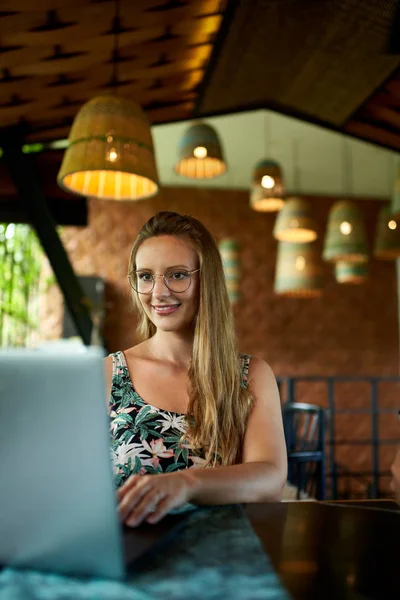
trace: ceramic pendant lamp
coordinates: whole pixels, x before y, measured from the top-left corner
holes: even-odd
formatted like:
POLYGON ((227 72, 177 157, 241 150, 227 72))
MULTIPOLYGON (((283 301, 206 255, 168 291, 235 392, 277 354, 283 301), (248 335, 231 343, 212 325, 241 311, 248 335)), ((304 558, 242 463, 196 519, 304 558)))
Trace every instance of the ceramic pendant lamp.
POLYGON ((178 151, 178 161, 175 166, 175 172, 179 175, 193 179, 212 179, 226 172, 227 168, 218 134, 214 128, 207 124, 203 123, 196 123, 187 129, 179 142, 178 151))
POLYGON ((278 247, 276 270, 274 290, 276 294, 283 296, 298 298, 310 298, 322 296, 323 284, 322 266, 316 245, 312 243, 279 242, 278 247))
POLYGON ((235 239, 223 239, 219 244, 219 249, 221 254, 224 270, 229 299, 233 305, 240 299, 240 273, 239 250, 239 246, 235 239))

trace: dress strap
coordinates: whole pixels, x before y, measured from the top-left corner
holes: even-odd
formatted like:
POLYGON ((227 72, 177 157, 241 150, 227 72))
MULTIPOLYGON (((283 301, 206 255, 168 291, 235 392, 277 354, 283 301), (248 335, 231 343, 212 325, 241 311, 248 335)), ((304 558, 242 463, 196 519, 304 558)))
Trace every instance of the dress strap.
POLYGON ((112 376, 113 378, 121 374, 121 370, 125 368, 126 370, 127 366, 125 358, 125 357, 122 351, 118 351, 116 352, 111 354, 113 367, 112 370, 112 376))
POLYGON ((248 386, 248 377, 251 355, 247 354, 240 354, 241 379, 242 381, 241 380, 242 387, 247 388, 248 386))

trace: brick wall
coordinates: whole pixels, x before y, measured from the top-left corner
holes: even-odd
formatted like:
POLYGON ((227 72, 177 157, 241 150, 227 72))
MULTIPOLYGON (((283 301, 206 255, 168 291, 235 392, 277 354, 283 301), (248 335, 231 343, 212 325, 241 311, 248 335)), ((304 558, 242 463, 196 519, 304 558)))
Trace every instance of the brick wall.
MULTIPOLYGON (((191 187, 166 188, 154 199, 127 204, 90 200, 88 228, 64 228, 62 238, 77 274, 102 276, 107 282, 107 307, 105 323, 105 336, 110 351, 127 348, 135 343, 135 319, 132 313, 126 276, 130 249, 137 232, 146 220, 158 210, 167 209, 196 216, 208 227, 217 240, 227 237, 235 238, 241 246, 242 277, 241 284, 242 299, 234 308, 240 350, 262 357, 270 363, 276 375, 397 375, 399 366, 396 275, 394 263, 372 260, 370 264, 370 280, 361 286, 339 285, 334 280, 331 266, 325 264, 326 286, 324 295, 317 299, 293 299, 278 297, 273 294, 276 247, 272 234, 275 216, 256 213, 248 208, 248 193, 244 191, 208 190, 191 187)), ((42 337, 58 337, 61 330, 61 295, 53 287, 42 307, 42 337)), ((370 430, 368 418, 342 417, 341 435, 368 437, 370 430)), ((368 391, 362 386, 356 389, 342 386, 340 400, 345 406, 368 405, 368 391)), ((360 203, 366 222, 371 246, 380 202, 364 200, 360 203)), ((328 211, 335 198, 310 198, 322 233, 325 229, 328 211)), ((302 399, 325 405, 326 396, 320 384, 300 389, 302 399)), ((358 468, 370 468, 369 450, 360 448, 351 462, 358 468)), ((388 407, 399 405, 397 385, 385 391, 382 402, 388 407)), ((382 426, 385 437, 398 437, 399 433, 394 418, 390 417, 382 426)), ((382 453, 384 466, 388 467, 394 449, 388 448, 382 453)), ((338 455, 341 461, 348 463, 349 449, 343 448, 338 455)))

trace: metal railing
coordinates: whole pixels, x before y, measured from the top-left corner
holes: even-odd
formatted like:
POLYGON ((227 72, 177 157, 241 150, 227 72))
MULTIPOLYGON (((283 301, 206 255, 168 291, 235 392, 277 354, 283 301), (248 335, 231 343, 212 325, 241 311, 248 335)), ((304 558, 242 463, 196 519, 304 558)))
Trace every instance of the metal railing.
MULTIPOLYGON (((381 408, 379 401, 379 388, 382 383, 395 383, 400 384, 400 376, 384 377, 352 376, 285 376, 277 378, 282 402, 307 402, 307 392, 302 391, 300 399, 297 389, 298 383, 307 384, 324 383, 327 403, 318 402, 315 398, 315 393, 310 394, 310 402, 321 406, 326 409, 326 421, 327 431, 326 448, 327 466, 326 473, 329 495, 333 499, 343 498, 338 489, 338 483, 354 479, 365 493, 367 498, 378 498, 383 496, 380 484, 381 478, 389 476, 390 472, 381 469, 379 451, 382 446, 393 446, 393 457, 395 453, 395 447, 400 445, 400 426, 398 438, 394 439, 382 438, 379 423, 379 416, 385 414, 392 414, 395 420, 400 404, 400 394, 397 408, 381 408), (369 387, 369 408, 337 408, 337 397, 335 391, 335 384, 344 383, 367 383, 369 387), (367 415, 371 418, 370 431, 370 436, 364 439, 344 439, 338 436, 336 416, 340 414, 355 415, 367 415), (367 446, 371 445, 371 469, 353 471, 349 466, 336 461, 335 450, 341 446, 367 446)), ((347 494, 351 494, 349 485, 347 494)))

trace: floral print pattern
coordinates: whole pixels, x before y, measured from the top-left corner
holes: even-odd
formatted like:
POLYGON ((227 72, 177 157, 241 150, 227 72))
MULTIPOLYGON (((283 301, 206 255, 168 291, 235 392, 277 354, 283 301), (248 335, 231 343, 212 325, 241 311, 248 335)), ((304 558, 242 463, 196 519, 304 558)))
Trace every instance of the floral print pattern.
MULTIPOLYGON (((145 402, 136 392, 133 387, 123 352, 112 353, 113 367, 112 386, 109 409, 111 440, 111 454, 116 488, 121 486, 131 474, 146 474, 169 473, 180 469, 204 467, 205 463, 204 453, 193 449, 188 439, 184 437, 187 430, 186 415, 160 409, 145 402)), ((242 385, 247 388, 250 355, 240 355, 242 378, 242 385)))

